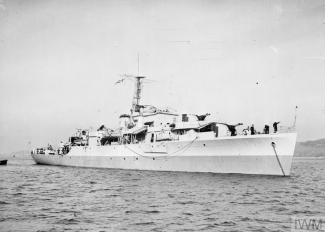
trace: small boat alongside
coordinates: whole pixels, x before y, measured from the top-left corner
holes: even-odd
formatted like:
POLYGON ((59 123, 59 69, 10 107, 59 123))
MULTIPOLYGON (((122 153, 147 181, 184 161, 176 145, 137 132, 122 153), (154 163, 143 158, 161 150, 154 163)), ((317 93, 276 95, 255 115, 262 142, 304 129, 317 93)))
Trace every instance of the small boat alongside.
POLYGON ((0 165, 7 165, 7 161, 9 160, 0 160, 0 165))

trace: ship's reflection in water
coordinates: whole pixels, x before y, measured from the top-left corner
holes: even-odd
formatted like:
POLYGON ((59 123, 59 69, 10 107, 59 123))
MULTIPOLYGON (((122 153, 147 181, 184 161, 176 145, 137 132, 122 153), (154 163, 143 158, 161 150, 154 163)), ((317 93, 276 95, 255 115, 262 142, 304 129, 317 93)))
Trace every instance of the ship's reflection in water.
POLYGON ((222 174, 188 173, 139 171, 62 167, 35 165, 31 158, 15 158, 8 161, 8 166, 0 167, 0 231, 61 231, 65 230, 82 231, 235 231, 290 231, 290 218, 294 216, 325 215, 325 172, 324 168, 325 160, 293 161, 291 177, 222 174))

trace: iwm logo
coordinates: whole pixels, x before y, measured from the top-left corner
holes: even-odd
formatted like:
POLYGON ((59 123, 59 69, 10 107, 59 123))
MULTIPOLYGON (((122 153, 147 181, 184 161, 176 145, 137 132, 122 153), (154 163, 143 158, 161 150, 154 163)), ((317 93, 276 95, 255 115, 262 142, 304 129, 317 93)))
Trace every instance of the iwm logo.
POLYGON ((293 217, 291 221, 291 231, 325 231, 325 222, 324 218, 316 217, 305 217, 301 218, 297 217, 293 217))

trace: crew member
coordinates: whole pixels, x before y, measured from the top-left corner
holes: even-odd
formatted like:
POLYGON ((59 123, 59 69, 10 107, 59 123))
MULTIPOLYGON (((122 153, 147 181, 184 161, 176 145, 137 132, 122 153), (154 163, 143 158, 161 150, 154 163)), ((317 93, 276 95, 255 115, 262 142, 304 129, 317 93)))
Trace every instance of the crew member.
POLYGON ((254 124, 252 124, 251 128, 250 126, 251 135, 254 135, 255 133, 254 124))
POLYGON ((62 141, 61 141, 59 145, 59 154, 60 156, 63 152, 64 145, 62 141))
POLYGON ((267 125, 265 125, 264 130, 264 134, 269 134, 269 126, 267 125))
POLYGON ((275 122, 273 123, 274 133, 277 133, 277 125, 281 122, 279 121, 280 122, 275 122))

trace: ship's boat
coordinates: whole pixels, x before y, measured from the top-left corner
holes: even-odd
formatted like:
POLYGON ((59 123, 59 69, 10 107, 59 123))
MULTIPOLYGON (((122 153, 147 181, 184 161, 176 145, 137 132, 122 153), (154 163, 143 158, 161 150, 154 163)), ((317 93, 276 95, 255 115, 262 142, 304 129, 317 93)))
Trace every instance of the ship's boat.
POLYGON ((289 176, 296 142, 297 134, 288 130, 284 133, 258 133, 252 135, 245 130, 241 133, 233 130, 237 125, 228 125, 227 123, 207 120, 207 115, 176 114, 176 110, 167 107, 159 108, 152 106, 140 105, 140 94, 144 77, 135 77, 135 91, 131 113, 120 115, 119 128, 111 129, 103 125, 96 131, 80 130, 69 138, 69 141, 56 150, 49 150, 45 148, 35 148, 31 155, 37 164, 103 168, 164 171, 202 172, 256 174, 289 176))
POLYGON ((0 160, 0 165, 7 165, 7 160, 0 160))

